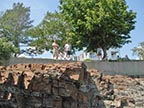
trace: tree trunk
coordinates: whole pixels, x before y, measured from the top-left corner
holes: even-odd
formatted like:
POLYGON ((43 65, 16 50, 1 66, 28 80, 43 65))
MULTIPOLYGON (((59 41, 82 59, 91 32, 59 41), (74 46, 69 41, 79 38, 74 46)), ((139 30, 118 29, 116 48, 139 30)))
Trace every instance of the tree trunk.
POLYGON ((107 51, 105 47, 102 47, 103 53, 102 61, 103 60, 107 60, 108 59, 107 56, 107 51))
MULTIPOLYGON (((14 39, 14 46, 17 48, 19 48, 19 37, 16 35, 14 39)), ((15 52, 14 57, 17 57, 18 54, 16 53, 15 52)))

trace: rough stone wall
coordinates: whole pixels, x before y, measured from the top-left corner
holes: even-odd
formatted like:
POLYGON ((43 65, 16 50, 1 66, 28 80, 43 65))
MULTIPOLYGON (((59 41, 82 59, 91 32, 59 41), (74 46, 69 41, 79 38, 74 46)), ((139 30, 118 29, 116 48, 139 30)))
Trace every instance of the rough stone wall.
POLYGON ((142 77, 133 77, 118 75, 113 75, 115 76, 109 75, 105 75, 95 70, 91 70, 90 72, 93 77, 93 79, 97 86, 99 92, 100 90, 100 95, 106 107, 107 108, 144 108, 144 78, 142 77))
POLYGON ((0 67, 0 108, 95 108, 99 105, 98 92, 95 84, 91 78, 86 66, 84 63, 76 62, 75 63, 71 63, 51 64, 21 64, 13 65, 5 67, 0 67))
POLYGON ((11 65, 6 67, 2 66, 0 68, 0 108, 144 108, 144 77, 138 78, 119 75, 106 75, 96 70, 87 70, 86 64, 79 62, 75 62, 71 63, 67 63, 35 64, 23 64, 11 65))

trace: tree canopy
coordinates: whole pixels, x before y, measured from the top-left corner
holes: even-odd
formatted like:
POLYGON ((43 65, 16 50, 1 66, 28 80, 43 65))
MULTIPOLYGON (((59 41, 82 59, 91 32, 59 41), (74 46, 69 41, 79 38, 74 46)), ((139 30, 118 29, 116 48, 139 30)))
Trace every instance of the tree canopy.
POLYGON ((63 46, 67 37, 67 35, 69 32, 71 26, 63 20, 63 17, 61 13, 56 12, 50 13, 52 12, 47 12, 47 13, 44 18, 40 24, 33 28, 28 31, 27 30, 27 34, 31 36, 32 39, 33 37, 33 41, 28 45, 35 47, 36 48, 35 50, 40 53, 43 53, 44 51, 48 51, 52 49, 52 44, 53 40, 57 40, 57 41, 61 47, 62 46, 63 46))
POLYGON ((8 60, 14 52, 17 52, 19 50, 15 47, 14 47, 12 43, 10 43, 8 39, 4 37, 3 37, 1 38, 0 39, 0 62, 1 64, 1 60, 8 60))
POLYGON ((97 48, 102 48, 104 52, 104 58, 107 56, 106 51, 110 48, 116 48, 121 47, 125 44, 131 42, 130 40, 131 36, 130 35, 130 31, 134 29, 135 20, 136 16, 136 13, 131 10, 128 10, 128 7, 125 1, 125 0, 76 0, 78 1, 70 0, 60 0, 60 8, 61 12, 63 15, 66 22, 70 23, 73 29, 71 29, 70 34, 73 34, 66 37, 72 39, 72 43, 76 48, 81 49, 85 47, 87 51, 92 51, 96 52, 97 48))
POLYGON ((29 43, 29 46, 35 47, 36 52, 34 51, 36 53, 42 54, 46 49, 47 51, 51 49, 52 48, 51 44, 54 39, 57 39, 60 45, 63 46, 65 42, 65 41, 69 41, 75 49, 81 50, 86 47, 86 51, 91 52, 89 51, 97 52, 97 49, 100 48, 103 50, 104 54, 103 58, 107 57, 107 53, 106 51, 110 48, 119 48, 128 43, 131 42, 130 37, 131 39, 130 32, 130 31, 134 29, 135 20, 136 16, 136 13, 131 10, 128 10, 128 7, 125 1, 126 0, 75 0, 77 1, 71 0, 60 0, 60 11, 58 12, 53 12, 55 13, 48 12, 40 24, 33 28, 29 29, 31 26, 32 21, 29 18, 29 13, 30 9, 28 8, 23 7, 23 6, 23 4, 16 4, 14 5, 12 10, 8 10, 1 18, 5 23, 2 23, 2 27, 5 28, 5 36, 12 37, 9 39, 13 40, 14 45, 17 46, 19 45, 19 42, 25 42, 29 41, 29 38, 25 37, 25 35, 23 35, 28 28, 29 30, 26 32, 28 37, 33 40, 29 43), (21 13, 26 13, 21 15, 26 17, 22 21, 26 22, 24 24, 18 19, 15 21, 14 18, 18 15, 20 16, 16 10, 21 7, 25 8, 23 10, 21 13), (14 25, 19 25, 19 24, 24 26, 17 26, 13 28, 11 27, 14 25), (16 12, 14 15, 9 14, 15 10, 16 12), (11 20, 5 21, 6 17, 11 20), (9 23, 10 21, 17 22, 15 23, 9 23), (10 17, 13 16, 12 18, 10 17), (19 20, 18 22, 16 21, 19 20), (3 25, 8 25, 6 26, 3 25), (14 32, 11 31, 16 31, 14 32))
POLYGON ((25 7, 24 8, 23 3, 14 3, 12 9, 5 10, 7 11, 2 14, 4 15, 1 15, 0 20, 1 37, 6 37, 15 47, 20 48, 20 43, 27 43, 28 41, 28 36, 25 35, 25 31, 31 27, 32 27, 32 22, 34 21, 30 20, 30 9, 29 7, 25 7))

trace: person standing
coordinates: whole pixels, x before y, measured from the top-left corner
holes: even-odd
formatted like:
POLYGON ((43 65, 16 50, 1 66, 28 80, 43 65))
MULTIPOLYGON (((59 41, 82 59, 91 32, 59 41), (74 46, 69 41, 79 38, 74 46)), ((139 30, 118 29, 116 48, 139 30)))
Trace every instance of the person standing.
POLYGON ((57 43, 55 39, 53 43, 52 42, 53 52, 53 58, 58 59, 58 49, 59 45, 57 43))
POLYGON ((67 42, 64 47, 64 49, 66 54, 66 58, 69 59, 70 59, 71 51, 71 44, 70 44, 67 42))

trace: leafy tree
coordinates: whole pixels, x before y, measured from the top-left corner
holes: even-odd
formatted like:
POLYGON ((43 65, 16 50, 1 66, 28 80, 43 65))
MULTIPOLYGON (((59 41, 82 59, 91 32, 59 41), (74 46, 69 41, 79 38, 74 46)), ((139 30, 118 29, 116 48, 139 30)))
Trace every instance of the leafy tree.
POLYGON ((138 55, 138 57, 143 60, 144 60, 144 42, 141 42, 138 47, 134 47, 133 50, 132 48, 133 54, 138 55))
POLYGON ((57 40, 60 46, 63 46, 65 41, 67 37, 66 38, 67 32, 68 34, 71 26, 67 25, 69 24, 64 22, 62 14, 57 12, 51 13, 52 12, 47 12, 46 16, 44 18, 41 23, 37 26, 33 28, 28 31, 27 30, 27 34, 31 36, 32 39, 33 37, 33 41, 28 45, 35 47, 36 53, 43 53, 46 49, 47 51, 52 49, 52 44, 53 40, 57 40))
POLYGON ((1 33, 3 37, 7 37, 9 40, 10 41, 12 42, 15 47, 20 48, 20 43, 27 43, 28 41, 28 36, 25 36, 25 31, 31 27, 32 27, 32 22, 34 21, 30 20, 30 9, 29 7, 25 7, 24 8, 23 3, 14 3, 12 9, 10 9, 6 10, 6 11, 0 18, 0 25, 1 33))
POLYGON ((0 39, 0 62, 2 62, 2 60, 7 60, 11 57, 13 53, 18 52, 18 49, 17 48, 13 46, 13 44, 9 42, 7 38, 3 37, 1 38, 0 39))
POLYGON ((64 16, 64 20, 71 24, 72 28, 70 32, 73 35, 68 35, 67 38, 70 38, 71 42, 77 48, 80 50, 84 48, 85 47, 87 51, 91 51, 96 52, 97 48, 102 48, 104 53, 103 59, 107 56, 106 50, 110 48, 116 48, 121 47, 125 44, 131 42, 129 39, 131 38, 130 35, 130 31, 134 29, 135 20, 136 15, 137 14, 132 11, 128 11, 128 7, 125 1, 125 0, 76 0, 77 1, 71 0, 60 0, 60 9, 62 13, 64 16))

